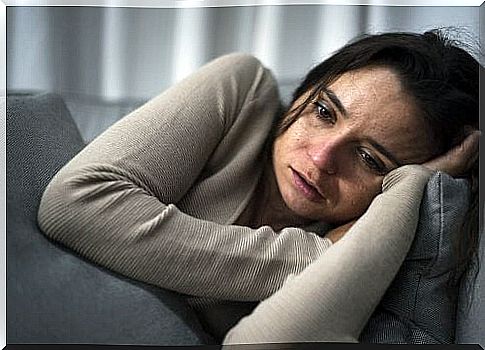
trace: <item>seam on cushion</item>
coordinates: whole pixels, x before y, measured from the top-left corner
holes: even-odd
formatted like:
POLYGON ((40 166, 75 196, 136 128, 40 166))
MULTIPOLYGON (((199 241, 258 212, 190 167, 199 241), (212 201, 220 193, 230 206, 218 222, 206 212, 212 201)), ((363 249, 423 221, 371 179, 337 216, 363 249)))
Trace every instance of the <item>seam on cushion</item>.
POLYGON ((422 277, 422 273, 418 273, 419 278, 418 278, 417 282, 417 286, 415 290, 414 300, 411 317, 414 323, 416 320, 416 310, 418 302, 418 295, 420 290, 420 286, 422 277))
MULTIPOLYGON (((443 180, 442 173, 438 171, 437 175, 438 179, 439 199, 439 226, 440 230, 439 233, 438 242, 437 253, 429 267, 427 274, 428 276, 432 274, 436 265, 440 259, 443 243, 443 233, 445 228, 444 215, 444 207, 443 180)), ((436 336, 432 330, 427 327, 427 325, 421 325, 419 326, 415 323, 420 329, 426 331, 426 333, 434 339, 441 343, 445 343, 445 341, 439 337, 436 336)), ((436 278, 439 276, 434 276, 430 278, 436 278)), ((444 272, 448 274, 448 271, 444 272)), ((421 274, 420 277, 421 280, 421 274)))
POLYGON ((432 275, 435 271, 435 267, 437 263, 441 260, 442 249, 443 245, 443 239, 445 227, 444 212, 444 203, 443 184, 443 180, 441 172, 439 172, 438 175, 439 200, 439 230, 440 228, 437 246, 437 251, 436 255, 433 260, 433 261, 428 270, 428 275, 432 275))
MULTIPOLYGON (((444 201, 442 176, 441 172, 437 172, 437 187, 439 191, 439 204, 438 202, 439 208, 439 236, 437 241, 437 245, 436 247, 437 251, 435 255, 430 262, 424 271, 425 271, 425 276, 430 277, 428 276, 432 275, 436 264, 440 260, 441 248, 443 244, 444 220, 444 210, 443 205, 444 201)), ((432 218, 429 219, 432 220, 432 218)))
POLYGON ((439 260, 441 254, 443 243, 444 229, 444 201, 442 175, 440 172, 439 177, 440 201, 440 231, 438 248, 438 252, 435 263, 439 260))

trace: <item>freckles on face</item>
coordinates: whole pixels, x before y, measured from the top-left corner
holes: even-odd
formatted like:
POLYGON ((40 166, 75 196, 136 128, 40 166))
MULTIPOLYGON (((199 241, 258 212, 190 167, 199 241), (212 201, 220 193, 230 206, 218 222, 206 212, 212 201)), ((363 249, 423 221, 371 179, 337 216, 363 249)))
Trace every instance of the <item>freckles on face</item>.
MULTIPOLYGON (((410 163, 422 163, 430 157, 433 147, 430 141, 427 125, 419 118, 413 100, 403 89, 398 78, 391 70, 381 67, 372 67, 349 72, 344 74, 318 94, 305 108, 297 120, 281 135, 275 141, 273 147, 273 165, 275 177, 283 200, 292 211, 305 218, 335 223, 345 222, 362 215, 373 199, 380 191, 383 178, 386 173, 399 166, 410 163)), ((303 95, 295 104, 300 105, 308 95, 303 95)))
POLYGON ((362 169, 353 147, 353 143, 340 142, 332 143, 331 136, 323 139, 315 135, 315 131, 322 131, 302 116, 285 133, 275 140, 273 151, 273 164, 276 180, 282 196, 287 206, 297 214, 307 219, 320 220, 331 223, 341 223, 350 220, 363 213, 373 199, 380 191, 383 176, 371 174, 362 169))

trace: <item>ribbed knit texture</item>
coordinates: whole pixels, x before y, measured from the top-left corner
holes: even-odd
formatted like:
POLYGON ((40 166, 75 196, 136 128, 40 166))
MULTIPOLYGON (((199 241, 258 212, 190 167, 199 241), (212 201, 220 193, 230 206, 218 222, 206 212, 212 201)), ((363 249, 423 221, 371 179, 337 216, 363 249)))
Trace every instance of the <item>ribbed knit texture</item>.
POLYGON ((92 261, 132 278, 172 290, 196 296, 237 301, 257 301, 269 298, 256 308, 255 312, 232 330, 228 342, 327 340, 354 341, 401 264, 413 238, 421 196, 429 175, 421 166, 406 166, 386 176, 382 194, 376 198, 367 212, 337 244, 301 228, 286 228, 278 232, 266 225, 257 229, 233 225, 253 194, 263 167, 261 160, 265 142, 281 106, 274 78, 253 56, 234 54, 219 58, 122 119, 93 141, 55 176, 44 193, 38 215, 39 225, 47 236, 66 245, 92 261))

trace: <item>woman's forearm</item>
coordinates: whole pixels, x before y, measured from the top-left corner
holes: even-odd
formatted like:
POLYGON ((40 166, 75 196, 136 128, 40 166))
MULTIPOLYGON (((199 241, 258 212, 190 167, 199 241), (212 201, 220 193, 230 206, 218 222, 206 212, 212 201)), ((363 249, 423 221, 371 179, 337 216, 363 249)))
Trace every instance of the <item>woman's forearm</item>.
POLYGON ((149 194, 129 183, 117 179, 114 173, 104 174, 112 180, 97 185, 75 188, 76 177, 71 179, 72 184, 64 188, 70 193, 55 193, 51 190, 43 204, 40 224, 49 237, 66 245, 94 262, 132 278, 172 290, 192 295, 240 301, 257 301, 269 296, 281 287, 287 275, 298 273, 320 256, 331 243, 326 239, 297 228, 287 228, 278 233, 267 226, 256 229, 232 225, 223 225, 195 218, 183 213, 175 205, 165 205, 149 194))
POLYGON ((368 210, 353 226, 344 237, 331 246, 324 255, 306 268, 303 272, 291 279, 276 293, 258 305, 252 314, 241 320, 227 335, 224 344, 276 342, 322 341, 357 342, 360 333, 394 277, 403 261, 413 240, 418 220, 419 208, 424 188, 430 175, 428 170, 420 166, 405 166, 394 171, 387 176, 384 182, 384 192, 375 198, 368 210))

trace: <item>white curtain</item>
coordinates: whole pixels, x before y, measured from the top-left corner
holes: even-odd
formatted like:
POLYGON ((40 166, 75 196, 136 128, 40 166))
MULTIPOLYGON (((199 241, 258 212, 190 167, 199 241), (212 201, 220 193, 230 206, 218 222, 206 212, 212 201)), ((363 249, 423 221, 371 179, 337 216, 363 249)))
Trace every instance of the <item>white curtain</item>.
POLYGON ((7 7, 7 89, 30 89, 98 97, 106 100, 147 99, 157 94, 213 58, 225 53, 236 51, 252 53, 273 70, 280 84, 282 93, 286 98, 308 69, 356 35, 366 32, 371 33, 387 31, 423 31, 434 27, 455 26, 467 31, 477 42, 480 36, 480 7, 424 7, 317 5, 281 5, 277 6, 250 6, 195 8, 122 8, 82 7, 7 7))

